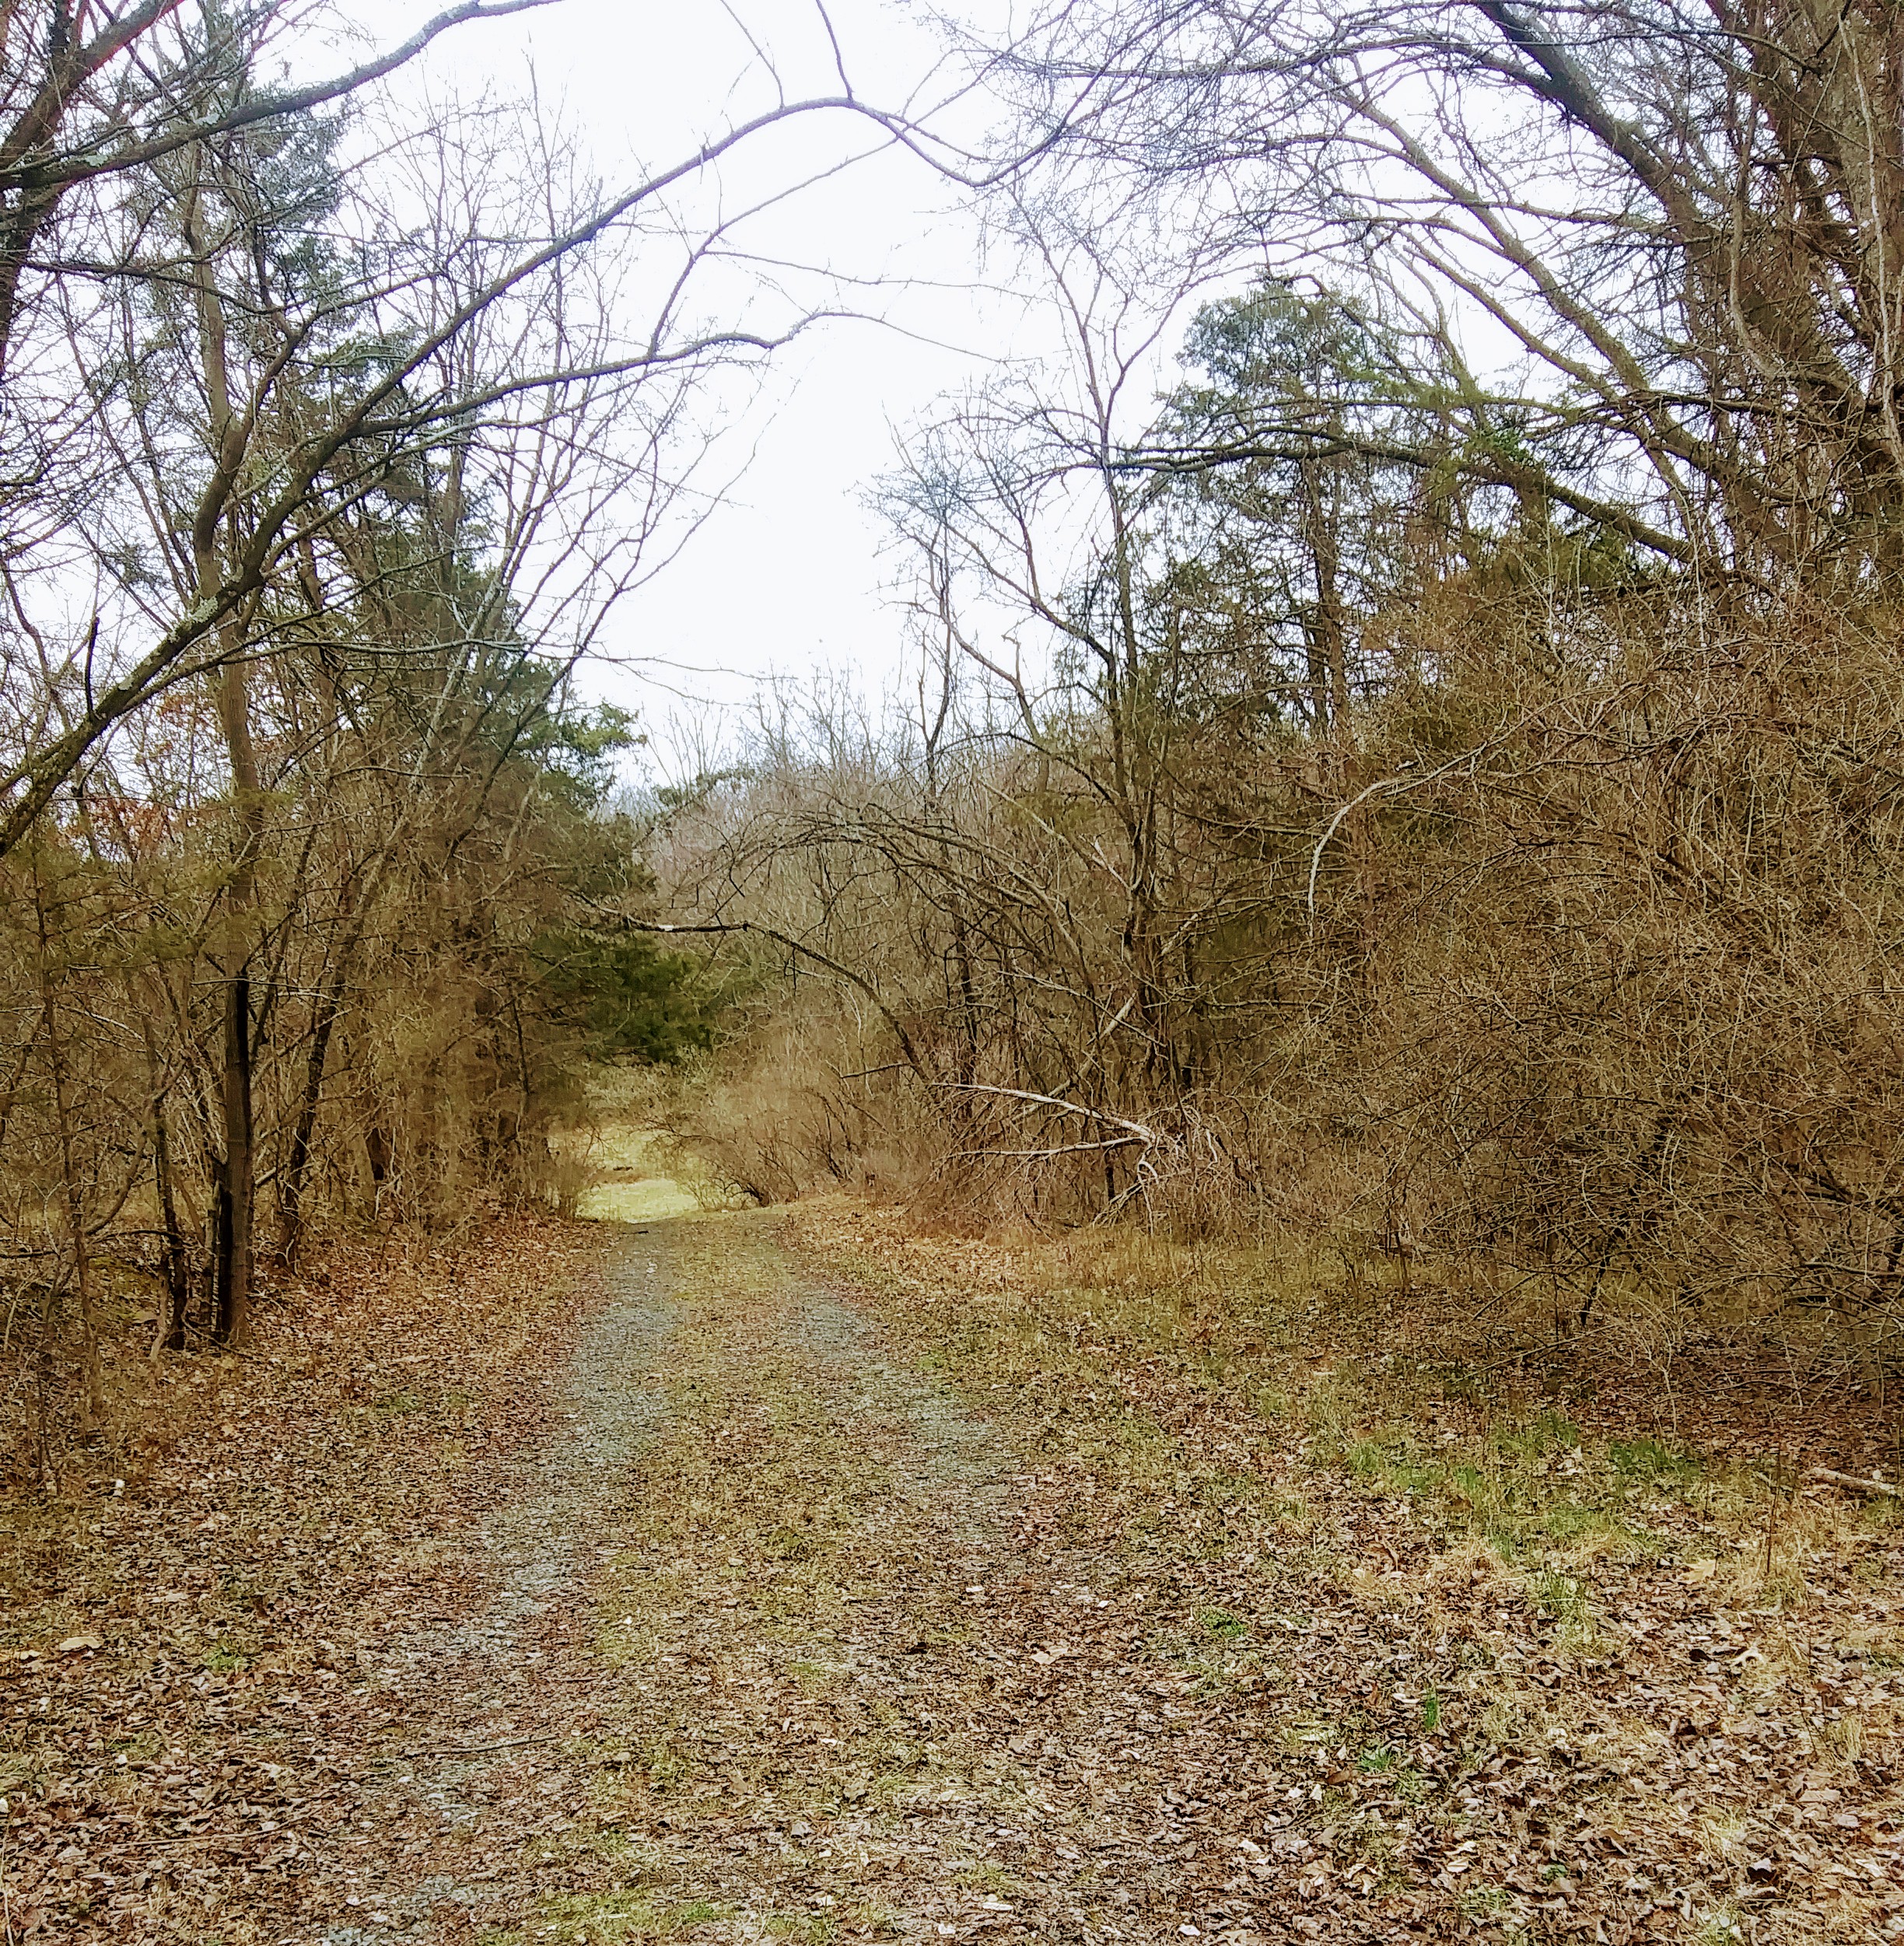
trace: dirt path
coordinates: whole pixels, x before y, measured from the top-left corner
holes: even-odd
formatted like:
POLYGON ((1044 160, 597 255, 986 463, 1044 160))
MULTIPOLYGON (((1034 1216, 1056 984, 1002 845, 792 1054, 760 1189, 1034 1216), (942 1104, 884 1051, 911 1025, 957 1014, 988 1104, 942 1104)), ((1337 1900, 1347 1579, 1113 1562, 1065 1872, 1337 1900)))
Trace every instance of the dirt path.
POLYGON ((8 1946, 51 1937, 224 1946, 604 1946, 616 1941, 999 1938, 1352 1946, 1414 1938, 1798 1946, 1904 1938, 1904 1522, 1724 1472, 1650 1439, 1594 1440, 1546 1408, 1517 1419, 1327 1355, 1311 1304, 1093 1270, 1041 1285, 1010 1251, 914 1237, 894 1219, 847 1206, 520 1234, 463 1283, 469 1328, 453 1342, 446 1291, 425 1279, 394 1329, 336 1343, 322 1398, 275 1352, 240 1374, 138 1503, 75 1510, 100 1557, 9 1664, 15 1807, 0 1822, 8 1946), (212 1462, 257 1446, 247 1426, 271 1427, 271 1468, 212 1462))
POLYGON ((1086 1906, 1108 1900, 1135 1938, 1223 1928, 1244 1915, 1185 1906, 1168 1855, 1112 1888, 1079 1888, 1100 1833, 1094 1790, 1117 1791, 1104 1773, 1054 1788, 1080 1637, 1115 1633, 1119 1593, 1063 1552, 1027 1560, 1014 1540, 1015 1486, 1036 1483, 1003 1435, 892 1357, 876 1326, 789 1260, 765 1217, 733 1217, 631 1231, 617 1248, 611 1304, 587 1328, 566 1410, 573 1428, 487 1521, 478 1545, 498 1593, 473 1622, 397 1644, 382 1680, 406 1692, 410 1755, 367 1806, 362 1835, 329 1873, 330 1940, 456 1936, 621 1939, 697 1927, 735 1939, 875 1930, 939 1937, 982 1927, 1065 1937, 1092 1930, 1086 1906), (993 1640, 987 1611, 1008 1608, 1010 1642, 993 1640), (1018 1661, 1028 1614, 1041 1641, 1018 1661))
POLYGON ((1845 1715, 1843 1647, 1773 1608, 1717 1612, 1706 1570, 1675 1566, 1665 1534, 1620 1564, 1607 1542, 1531 1589, 1486 1549, 1425 1527, 1393 1486, 1320 1464, 1300 1426, 1269 1430, 1185 1374, 1140 1391, 1129 1350, 1090 1370, 1089 1335, 1003 1338, 981 1356, 987 1298, 967 1286, 923 1329, 904 1290, 834 1287, 824 1248, 788 1249, 779 1218, 761 1214, 627 1227, 615 1242, 611 1301, 586 1328, 555 1438, 485 1521, 476 1559, 495 1594, 474 1619, 396 1643, 382 1680, 404 1693, 403 1738, 351 1840, 302 1889, 332 1946, 382 1938, 512 1942, 863 1937, 1369 1942, 1419 1937, 1597 1941, 1888 1939, 1902 1930, 1895 1781, 1876 1744, 1897 1727, 1881 1679, 1845 1715), (996 1414, 958 1403, 940 1373, 951 1360, 968 1400, 999 1392, 996 1414))

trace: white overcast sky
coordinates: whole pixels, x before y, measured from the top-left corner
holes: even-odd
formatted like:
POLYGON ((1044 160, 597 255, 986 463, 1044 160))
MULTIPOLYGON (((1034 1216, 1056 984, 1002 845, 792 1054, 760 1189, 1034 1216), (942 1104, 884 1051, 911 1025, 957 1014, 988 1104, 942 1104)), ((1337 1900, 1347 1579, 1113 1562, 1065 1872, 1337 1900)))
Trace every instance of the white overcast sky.
MULTIPOLYGON (((919 160, 891 148, 779 205, 747 235, 754 249, 842 278, 866 317, 824 324, 777 355, 759 391, 721 393, 708 403, 730 423, 724 449, 699 484, 727 486, 675 560, 616 611, 587 691, 637 709, 656 734, 660 768, 691 767, 696 738, 712 755, 768 678, 842 677, 874 708, 907 688, 911 657, 893 586, 901 565, 865 496, 896 462, 898 438, 948 397, 986 380, 1003 359, 1060 357, 1064 336, 1054 311, 1002 252, 982 250, 980 226, 954 186, 919 160)), ((889 108, 923 106, 952 84, 926 8, 901 0, 556 0, 526 14, 454 29, 394 83, 398 96, 537 97, 572 127, 605 188, 635 184, 775 103, 838 93, 828 20, 859 98, 889 108)), ((724 210, 821 173, 872 142, 866 124, 835 114, 776 131, 708 184, 724 210)), ((354 49, 301 50, 332 70, 363 55, 362 40, 388 47, 438 11, 445 0, 336 0, 360 37, 354 49)), ((1148 357, 1153 383, 1126 408, 1141 417, 1178 374, 1173 352, 1187 314, 1181 303, 1148 357)), ((1015 0, 943 0, 992 41, 1010 35, 1015 0)), ((1515 355, 1515 349, 1485 318, 1467 355, 1485 370, 1515 355)), ((740 321, 742 296, 733 284, 709 291, 723 322, 740 321)), ((967 103, 946 126, 974 136, 983 112, 967 103)))
MULTIPOLYGON (((875 698, 901 677, 901 625, 886 593, 894 563, 881 557, 882 527, 862 502, 867 485, 893 464, 895 429, 917 419, 939 397, 979 380, 997 351, 1034 348, 1043 327, 1007 298, 982 292, 977 228, 946 182, 915 160, 889 151, 783 207, 754 240, 798 261, 880 283, 863 301, 887 321, 829 323, 778 356, 764 393, 741 404, 726 457, 744 471, 669 569, 624 604, 611 631, 615 663, 593 671, 590 689, 679 724, 706 720, 710 702, 733 708, 766 675, 843 671, 875 698)), ((679 0, 673 5, 562 0, 557 5, 505 21, 464 26, 438 44, 406 87, 537 93, 564 107, 605 182, 632 181, 768 103, 772 83, 747 36, 768 54, 790 98, 838 92, 820 12, 807 0, 679 0)), ((902 0, 831 0, 828 9, 857 93, 881 105, 905 102, 932 72, 942 51, 926 22, 902 0)), ((735 193, 822 167, 869 142, 865 128, 830 117, 779 136, 727 184, 735 193)), ((380 44, 436 10, 433 5, 357 0, 355 15, 380 44)), ((971 14, 1003 18, 1005 0, 972 0, 971 14)))

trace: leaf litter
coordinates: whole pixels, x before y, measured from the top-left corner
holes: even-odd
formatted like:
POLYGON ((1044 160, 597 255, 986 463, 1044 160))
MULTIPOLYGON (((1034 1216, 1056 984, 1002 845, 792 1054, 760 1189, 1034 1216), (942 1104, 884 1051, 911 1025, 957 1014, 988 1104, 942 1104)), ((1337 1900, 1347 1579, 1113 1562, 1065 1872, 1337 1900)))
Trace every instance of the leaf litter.
POLYGON ((111 1456, 121 1474, 12 1528, 5 1900, 14 1938, 488 1941, 876 1937, 1832 1941, 1904 1936, 1904 1825, 1897 1787, 1903 1528, 1892 1512, 1801 1479, 1794 1454, 1766 1471, 1633 1433, 1629 1401, 1602 1432, 1580 1403, 1480 1402, 1457 1385, 1383 1381, 1377 1360, 1302 1316, 1052 1259, 1048 1249, 917 1237, 896 1219, 843 1202, 658 1226, 502 1227, 472 1252, 397 1266, 346 1258, 270 1325, 252 1359, 153 1388, 143 1451, 111 1456))
POLYGON ((116 1422, 56 1501, 14 1501, 1 1528, 0 1706, 5 1723, 0 1871, 8 1939, 263 1937, 263 1916, 302 1913, 348 1853, 380 1748, 406 1720, 404 1696, 376 1678, 386 1645, 422 1625, 464 1616, 486 1595, 465 1545, 475 1508, 502 1492, 550 1428, 549 1374, 566 1364, 575 1317, 592 1301, 599 1251, 580 1228, 503 1222, 464 1248, 340 1248, 268 1310, 243 1358, 173 1357, 154 1371, 131 1339, 107 1347, 116 1422))

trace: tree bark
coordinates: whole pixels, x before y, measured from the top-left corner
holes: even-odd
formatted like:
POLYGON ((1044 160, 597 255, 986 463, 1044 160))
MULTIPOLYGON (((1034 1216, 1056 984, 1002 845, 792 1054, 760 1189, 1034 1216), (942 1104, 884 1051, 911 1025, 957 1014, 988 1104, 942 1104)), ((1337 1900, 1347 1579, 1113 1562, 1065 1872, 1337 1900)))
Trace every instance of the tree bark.
POLYGON ((153 1118, 155 1173, 163 1230, 163 1307, 155 1335, 154 1353, 184 1349, 190 1291, 190 1272, 183 1234, 179 1227, 170 1163, 169 1137, 162 1098, 155 1101, 153 1118))
POLYGON ((215 1243, 213 1341, 222 1346, 240 1345, 248 1335, 250 1298, 255 1151, 251 1093, 250 980, 247 969, 242 965, 225 983, 223 1105, 225 1150, 219 1184, 215 1243))
POLYGON ((321 996, 306 1065, 304 1086, 278 1198, 278 1231, 276 1249, 278 1259, 285 1265, 294 1263, 301 1243, 303 1221, 302 1201, 327 1061, 327 1051, 341 1005, 345 970, 341 964, 334 971, 321 996))
POLYGON ((164 1293, 151 1353, 155 1360, 163 1352, 184 1349, 190 1290, 188 1258, 177 1216, 160 1059, 149 1013, 142 1013, 142 1024, 152 1092, 151 1129, 156 1190, 159 1202, 162 1229, 161 1275, 164 1293))
POLYGON ((252 1031, 250 968, 253 912, 256 904, 256 866, 263 842, 263 805, 250 727, 244 666, 233 661, 222 671, 218 697, 238 817, 237 849, 229 894, 223 1009, 222 1100, 224 1154, 219 1180, 213 1271, 212 1339, 221 1346, 243 1345, 248 1334, 253 1267, 254 1206, 256 1163, 252 1080, 252 1031))

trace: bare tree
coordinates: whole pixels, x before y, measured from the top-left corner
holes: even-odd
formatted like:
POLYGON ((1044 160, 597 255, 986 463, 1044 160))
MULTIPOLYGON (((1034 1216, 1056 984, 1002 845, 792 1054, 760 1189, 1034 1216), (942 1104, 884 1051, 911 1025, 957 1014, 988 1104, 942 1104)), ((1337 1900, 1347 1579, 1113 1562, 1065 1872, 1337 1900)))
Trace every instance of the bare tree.
MULTIPOLYGON (((51 1250, 77 1279, 86 1330, 91 1241, 114 1220, 98 1171, 82 1167, 90 1113, 150 1180, 166 1288, 158 1342, 177 1345, 198 1289, 213 1341, 241 1339, 254 1295, 261 1199, 275 1188, 280 1251, 298 1249, 317 1172, 335 1202, 365 1169, 378 1207, 439 1211, 473 1168, 531 1180, 555 1055, 589 1040, 590 984, 641 977, 640 966, 568 947, 572 887, 618 887, 634 869, 625 831, 597 814, 621 719, 579 712, 570 684, 621 597, 663 562, 681 530, 680 492, 708 446, 691 406, 716 373, 753 363, 814 320, 824 297, 790 298, 783 264, 730 325, 705 321, 710 272, 734 280, 750 221, 794 187, 697 217, 695 196, 730 155, 796 118, 837 111, 880 147, 903 130, 843 93, 770 107, 630 188, 604 191, 545 121, 496 107, 380 121, 369 88, 448 28, 521 8, 456 7, 394 53, 321 86, 275 92, 257 79, 275 41, 305 23, 306 9, 272 5, 145 9, 87 42, 85 71, 55 65, 39 124, 20 111, 6 404, 22 462, 12 492, 0 871, 54 860, 85 892, 66 908, 71 950, 21 961, 43 969, 26 1044, 55 1079, 54 1124, 0 1117, 0 1175, 63 1181, 66 1220, 51 1250), (98 1039, 74 1056, 64 970, 100 925, 142 943, 116 956, 141 1032, 111 1061, 98 1039), (436 971, 438 1052, 406 1074, 401 967, 419 954, 436 971), (202 1183, 209 1241, 193 1241, 202 1183), (422 900, 440 924, 400 918, 422 900)), ((3 30, 16 94, 31 81, 19 9, 3 30)))
POLYGON ((1052 7, 1010 46, 980 51, 987 73, 1045 137, 1046 164, 1108 217, 1111 181, 1138 205, 1173 205, 1271 266, 1330 267, 1346 285, 1385 291, 1426 321, 1528 361, 1524 425, 1565 486, 1594 504, 1644 500, 1647 534, 1764 579, 1801 570, 1855 586, 1867 565, 1894 572, 1899 478, 1897 230, 1904 180, 1895 130, 1892 38, 1874 16, 1655 4, 1519 5, 1498 0, 1354 10, 1214 0, 1110 0, 1052 7))
MULTIPOLYGON (((205 131, 140 156, 180 220, 154 228, 152 195, 129 170, 125 193, 100 215, 108 242, 104 295, 79 308, 80 280, 59 277, 57 326, 35 354, 47 373, 41 389, 84 401, 79 417, 23 408, 42 450, 46 545, 13 567, 19 628, 33 644, 51 713, 18 722, 0 773, 0 856, 12 847, 114 726, 174 685, 226 663, 276 590, 296 585, 298 563, 394 468, 465 449, 484 423, 508 422, 520 401, 558 390, 703 371, 711 364, 766 352, 811 322, 816 311, 796 304, 757 328, 698 324, 691 295, 709 264, 732 258, 751 209, 733 212, 697 233, 676 195, 769 130, 807 117, 840 113, 872 130, 876 146, 905 131, 849 93, 775 104, 629 188, 582 194, 470 276, 474 240, 444 261, 427 262, 414 234, 336 254, 326 283, 294 294, 259 292, 247 367, 228 375, 216 456, 196 477, 194 503, 173 510, 200 551, 189 600, 165 614, 121 588, 100 624, 65 646, 30 613, 33 569, 71 575, 65 551, 82 514, 90 520, 101 450, 135 440, 141 397, 128 366, 103 404, 84 373, 100 341, 120 337, 138 292, 193 289, 203 283, 202 260, 239 240, 211 190, 215 173, 245 173, 241 158, 296 142, 297 117, 279 107, 259 111, 242 64, 214 64, 205 131), (467 347, 494 335, 489 318, 531 319, 566 282, 590 278, 584 261, 635 248, 673 254, 646 309, 584 347, 555 338, 520 348, 535 357, 505 370, 470 364, 467 347), (329 348, 366 327, 386 334, 348 385, 331 384, 329 348), (207 207, 183 227, 194 196, 207 207), (223 534, 215 560, 204 544, 223 534)), ((187 67, 205 66, 200 30, 180 26, 187 67)), ((280 632, 312 618, 274 620, 280 632)))
POLYGON ((144 0, 117 15, 94 0, 43 0, 8 9, 0 20, 0 373, 5 371, 23 306, 68 275, 94 277, 131 268, 63 254, 54 223, 75 191, 149 166, 216 137, 308 113, 349 98, 408 64, 451 28, 555 4, 555 0, 467 0, 439 13, 396 47, 345 72, 303 86, 261 90, 242 86, 261 69, 269 49, 322 18, 322 9, 306 0, 250 0, 250 4, 205 10, 186 0, 144 0), (197 12, 202 26, 180 37, 176 28, 197 12))

